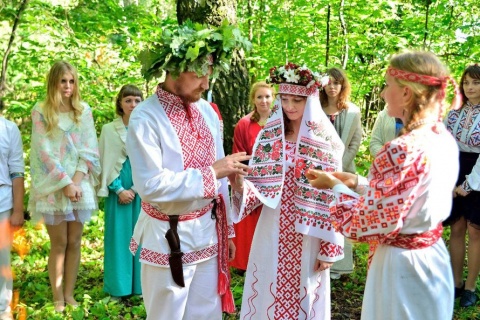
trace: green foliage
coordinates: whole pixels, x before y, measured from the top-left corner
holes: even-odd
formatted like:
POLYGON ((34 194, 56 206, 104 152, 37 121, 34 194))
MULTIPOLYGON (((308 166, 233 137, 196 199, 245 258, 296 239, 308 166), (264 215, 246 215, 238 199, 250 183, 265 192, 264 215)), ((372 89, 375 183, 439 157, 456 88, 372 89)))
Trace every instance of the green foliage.
MULTIPOLYGON (((238 0, 238 27, 248 35, 253 45, 248 62, 252 80, 265 79, 270 67, 290 61, 307 65, 315 71, 322 72, 328 66, 344 66, 352 84, 352 100, 363 109, 366 129, 373 125, 374 115, 384 105, 379 95, 383 84, 384 69, 390 55, 405 48, 426 48, 441 56, 457 79, 467 63, 480 60, 479 34, 480 28, 479 20, 480 10, 477 1, 471 0, 460 2, 449 0, 429 2, 408 2, 396 0, 362 0, 341 2, 296 0, 292 1, 282 0, 252 1, 238 0), (329 29, 329 39, 327 44, 327 22, 329 29), (340 16, 345 22, 343 28, 340 16)), ((29 153, 30 111, 34 104, 45 97, 45 76, 55 59, 68 59, 79 69, 82 98, 92 106, 98 133, 103 124, 112 120, 114 116, 113 99, 122 85, 130 83, 144 89, 146 95, 152 93, 152 85, 141 78, 141 65, 137 59, 138 53, 160 40, 165 29, 176 25, 174 0, 167 0, 157 4, 122 7, 117 1, 79 0, 66 5, 53 5, 47 0, 31 0, 21 18, 9 57, 7 70, 6 117, 15 120, 22 130, 27 157, 29 153)), ((13 1, 0 8, 0 52, 4 53, 10 38, 11 30, 20 1, 13 1)), ((201 53, 200 42, 189 50, 192 58, 201 53)), ((226 136, 227 145, 232 137, 226 136)), ((248 90, 248 88, 235 88, 235 90, 248 90)), ((226 124, 232 125, 226 118, 226 124)))
MULTIPOLYGON (((27 221, 24 236, 16 239, 14 245, 14 252, 12 256, 12 264, 15 276, 14 287, 14 292, 18 292, 19 296, 16 312, 25 311, 28 319, 146 319, 146 312, 141 298, 136 296, 116 302, 103 292, 103 247, 104 215, 102 211, 85 227, 82 243, 81 261, 75 296, 82 306, 74 309, 68 305, 64 314, 56 314, 51 299, 51 293, 47 270, 47 262, 50 245, 45 227, 34 227, 27 221), (23 258, 18 255, 19 250, 28 250, 23 258)), ((331 281, 332 302, 332 319, 359 319, 367 272, 368 244, 356 243, 354 247, 354 260, 355 268, 353 273, 331 281)), ((231 315, 225 315, 224 319, 234 320, 239 318, 239 313, 243 291, 244 277, 232 270, 232 278, 231 285, 237 312, 231 315)), ((457 299, 454 320, 477 319, 480 315, 478 308, 459 308, 457 299)), ((443 237, 448 244, 449 228, 444 231, 443 237)))
MULTIPOLYGON (((319 73, 332 66, 344 67, 352 84, 352 100, 362 108, 366 137, 362 143, 356 159, 358 173, 367 174, 372 159, 368 151, 369 133, 377 112, 384 105, 380 97, 384 71, 390 55, 406 48, 428 49, 440 56, 458 80, 466 64, 480 61, 480 7, 477 0, 441 0, 435 1, 365 0, 348 1, 304 0, 237 0, 238 26, 253 44, 251 54, 247 59, 252 80, 266 79, 270 67, 289 61, 308 66, 319 73)), ((45 98, 45 77, 54 60, 67 59, 79 70, 82 99, 92 106, 98 133, 103 125, 114 118, 114 98, 122 85, 129 83, 144 89, 146 95, 151 94, 154 85, 142 78, 138 53, 160 40, 165 29, 177 24, 175 14, 175 1, 167 0, 148 5, 120 6, 121 1, 101 0, 56 1, 66 5, 54 5, 48 0, 30 0, 21 18, 9 56, 6 73, 7 87, 4 98, 6 105, 5 116, 18 124, 22 132, 27 168, 27 191, 29 186, 30 112, 35 103, 45 98)), ((66 317, 74 319, 145 318, 145 311, 140 300, 135 297, 123 303, 112 301, 102 291, 103 222, 101 218, 93 221, 85 232, 77 297, 82 303, 81 308, 67 310, 66 317)), ((14 287, 20 289, 20 300, 31 319, 62 319, 63 315, 54 315, 46 269, 46 259, 49 249, 48 237, 44 229, 38 229, 28 226, 26 237, 31 245, 31 251, 23 259, 14 255, 13 263, 17 277, 14 287)), ((338 294, 339 300, 332 299, 335 318, 342 319, 341 307, 359 307, 365 281, 366 252, 364 246, 356 246, 356 269, 353 275, 339 283, 333 281, 333 295, 338 294)), ((0 2, 0 58, 6 52, 20 0, 0 2)), ((233 287, 236 304, 240 306, 243 278, 233 274, 233 287)), ((470 319, 479 317, 478 310, 474 309, 457 309, 454 319, 470 319)), ((200 43, 191 48, 189 55, 192 59, 202 53, 200 43)), ((250 89, 236 86, 231 88, 232 95, 237 91, 250 89)))
POLYGON ((170 72, 174 77, 178 77, 181 72, 188 71, 193 71, 199 76, 203 76, 207 74, 209 69, 208 55, 212 55, 215 59, 213 63, 213 72, 212 77, 216 78, 220 72, 228 72, 230 65, 234 48, 250 51, 251 44, 246 38, 242 36, 239 29, 230 24, 225 20, 222 25, 216 28, 211 28, 207 26, 187 20, 187 21, 173 30, 165 29, 161 35, 161 41, 155 44, 153 48, 141 52, 139 58, 142 64, 142 73, 148 81, 153 77, 160 77, 164 71, 170 72))
POLYGON ((97 217, 93 217, 91 222, 85 229, 82 244, 81 260, 75 297, 82 304, 77 309, 68 305, 64 314, 55 313, 53 303, 51 299, 51 292, 47 269, 48 256, 50 248, 48 235, 44 226, 34 227, 28 221, 26 224, 24 237, 17 237, 14 243, 14 248, 28 249, 28 253, 23 258, 14 252, 12 259, 12 266, 16 277, 14 283, 14 290, 19 293, 19 302, 17 306, 17 311, 22 309, 26 310, 29 319, 62 319, 66 318, 77 319, 146 319, 146 313, 141 298, 136 296, 120 301, 113 301, 103 290, 103 249, 104 215, 101 211, 97 217))
MULTIPOLYGON (((366 118, 382 109, 384 105, 379 95, 383 82, 383 75, 389 56, 403 49, 427 49, 439 55, 451 70, 457 80, 466 65, 480 60, 480 48, 477 44, 480 40, 480 7, 477 1, 469 0, 460 2, 447 0, 429 2, 384 0, 377 1, 365 0, 334 2, 323 0, 316 1, 296 0, 292 1, 282 0, 257 1, 239 1, 238 13, 241 27, 252 34, 251 40, 254 45, 250 62, 250 70, 253 79, 264 79, 268 74, 269 68, 289 61, 300 64, 305 64, 319 72, 333 66, 342 67, 346 70, 352 85, 352 100, 363 109, 366 118), (427 16, 426 3, 430 3, 427 16), (343 14, 344 28, 340 19, 343 14), (327 44, 327 29, 329 38, 327 44)), ((374 121, 366 120, 367 129, 372 127, 374 121)))
POLYGON ((373 160, 373 158, 370 153, 369 148, 370 139, 369 138, 367 139, 363 139, 356 157, 355 158, 356 170, 359 175, 367 177, 370 167, 371 163, 373 160))
MULTIPOLYGON (((27 200, 28 196, 30 137, 31 126, 30 113, 34 104, 44 99, 46 90, 45 83, 46 75, 54 61, 62 59, 70 61, 78 70, 81 96, 92 108, 98 135, 103 124, 113 120, 115 116, 114 107, 114 100, 121 87, 126 84, 133 84, 145 90, 148 95, 150 89, 140 75, 140 63, 136 60, 136 56, 143 46, 157 39, 162 26, 175 24, 174 15, 166 19, 158 15, 147 12, 146 8, 138 6, 121 7, 114 1, 80 1, 73 7, 53 5, 46 1, 35 0, 30 1, 19 25, 14 43, 10 53, 7 74, 8 90, 3 98, 6 105, 5 116, 18 124, 21 131, 25 150, 27 173, 27 200)), ((2 14, 0 20, 0 52, 5 52, 15 16, 2 14)))

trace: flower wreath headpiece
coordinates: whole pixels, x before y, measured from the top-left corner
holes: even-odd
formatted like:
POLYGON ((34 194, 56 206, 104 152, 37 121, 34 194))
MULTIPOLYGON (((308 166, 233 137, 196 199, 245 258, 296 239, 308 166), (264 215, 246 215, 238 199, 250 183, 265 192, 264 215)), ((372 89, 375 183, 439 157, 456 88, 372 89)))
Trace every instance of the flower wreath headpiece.
POLYGON ((242 36, 239 29, 229 24, 226 19, 220 27, 212 27, 192 22, 189 20, 174 30, 166 29, 162 32, 160 44, 155 44, 150 48, 139 53, 139 59, 142 65, 142 74, 148 81, 153 77, 161 77, 163 70, 167 71, 176 78, 181 73, 187 71, 195 72, 199 76, 203 76, 207 74, 210 66, 214 67, 212 77, 217 77, 220 72, 229 70, 234 49, 249 51, 251 47, 251 43, 246 38, 242 36))
POLYGON ((326 74, 321 74, 317 72, 313 72, 305 66, 300 66, 290 62, 283 66, 275 67, 270 68, 270 76, 267 82, 272 83, 279 84, 279 93, 289 93, 299 95, 308 96, 318 94, 317 88, 320 90, 329 83, 329 76, 326 74))

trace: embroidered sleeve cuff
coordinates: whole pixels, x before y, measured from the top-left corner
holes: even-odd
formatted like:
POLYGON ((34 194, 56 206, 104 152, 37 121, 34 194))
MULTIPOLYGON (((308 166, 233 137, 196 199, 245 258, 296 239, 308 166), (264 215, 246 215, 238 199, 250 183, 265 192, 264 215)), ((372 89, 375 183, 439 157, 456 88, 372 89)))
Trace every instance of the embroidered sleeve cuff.
POLYGON ((23 178, 24 177, 24 173, 22 172, 14 172, 10 173, 10 175, 11 180, 12 180, 16 178, 21 178, 21 177, 23 178))
POLYGON ((322 261, 329 262, 334 262, 340 260, 344 258, 343 246, 335 244, 322 240, 321 239, 320 246, 320 251, 317 255, 317 259, 322 261))
POLYGON ((208 166, 210 167, 204 167, 199 169, 203 178, 203 193, 204 191, 203 198, 206 199, 212 199, 216 197, 217 195, 217 191, 219 187, 219 183, 216 178, 215 172, 213 168, 214 167, 208 166))
POLYGON ((121 187, 115 191, 117 195, 118 195, 125 190, 123 187, 121 187))
POLYGON ((232 225, 228 225, 228 238, 234 238, 235 236, 234 226, 232 225))

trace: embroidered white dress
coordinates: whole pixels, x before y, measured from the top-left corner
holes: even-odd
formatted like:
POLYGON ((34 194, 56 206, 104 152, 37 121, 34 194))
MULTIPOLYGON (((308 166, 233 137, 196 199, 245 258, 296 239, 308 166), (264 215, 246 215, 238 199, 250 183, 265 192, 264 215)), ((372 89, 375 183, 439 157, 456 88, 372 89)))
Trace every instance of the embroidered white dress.
POLYGON ((244 287, 240 319, 289 319, 330 319, 330 284, 329 269, 319 272, 314 272, 314 266, 317 259, 329 262, 335 262, 343 257, 343 237, 335 232, 328 219, 328 203, 333 197, 331 191, 317 190, 311 187, 304 176, 304 172, 310 167, 320 167, 326 170, 335 170, 341 168, 341 159, 343 152, 343 145, 335 130, 321 109, 317 96, 309 96, 307 102, 297 143, 284 140, 281 101, 277 99, 267 124, 258 136, 250 165, 252 169, 245 181, 243 194, 234 191, 233 198, 234 221, 239 221, 263 202, 263 207, 253 238, 244 287))
POLYGON ((330 282, 329 271, 314 272, 313 267, 322 244, 320 239, 311 236, 303 235, 295 231, 295 218, 293 206, 294 174, 294 159, 295 143, 287 143, 286 148, 289 153, 286 157, 287 166, 284 189, 279 207, 274 210, 265 206, 260 216, 254 236, 248 265, 244 288, 240 319, 330 319, 330 282))
POLYGON ((368 272, 362 308, 362 319, 369 320, 399 319, 452 320, 454 287, 449 255, 441 237, 441 224, 449 215, 452 202, 452 193, 458 173, 458 149, 453 139, 442 124, 437 124, 441 133, 435 133, 429 125, 406 134, 386 144, 378 153, 370 170, 368 184, 363 183, 363 195, 359 196, 341 183, 333 188, 337 199, 331 203, 331 214, 337 226, 346 237, 376 246, 368 272), (399 238, 403 243, 398 244, 399 238))

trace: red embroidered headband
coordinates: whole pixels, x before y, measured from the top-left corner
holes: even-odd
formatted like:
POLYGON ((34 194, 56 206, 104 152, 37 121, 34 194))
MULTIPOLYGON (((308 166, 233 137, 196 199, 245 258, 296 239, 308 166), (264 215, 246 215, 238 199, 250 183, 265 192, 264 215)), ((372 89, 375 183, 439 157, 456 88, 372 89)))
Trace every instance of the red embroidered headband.
POLYGON ((312 96, 317 97, 319 96, 319 92, 318 88, 313 86, 309 88, 308 88, 304 86, 291 84, 289 83, 280 83, 278 93, 281 94, 288 94, 302 96, 312 96))
POLYGON ((410 72, 389 67, 386 73, 395 78, 411 82, 419 83, 428 86, 441 86, 441 88, 438 97, 441 102, 444 99, 446 86, 448 80, 454 88, 454 99, 452 103, 451 108, 455 110, 459 109, 461 106, 461 94, 458 85, 452 77, 448 76, 440 78, 421 74, 415 73, 410 72))

